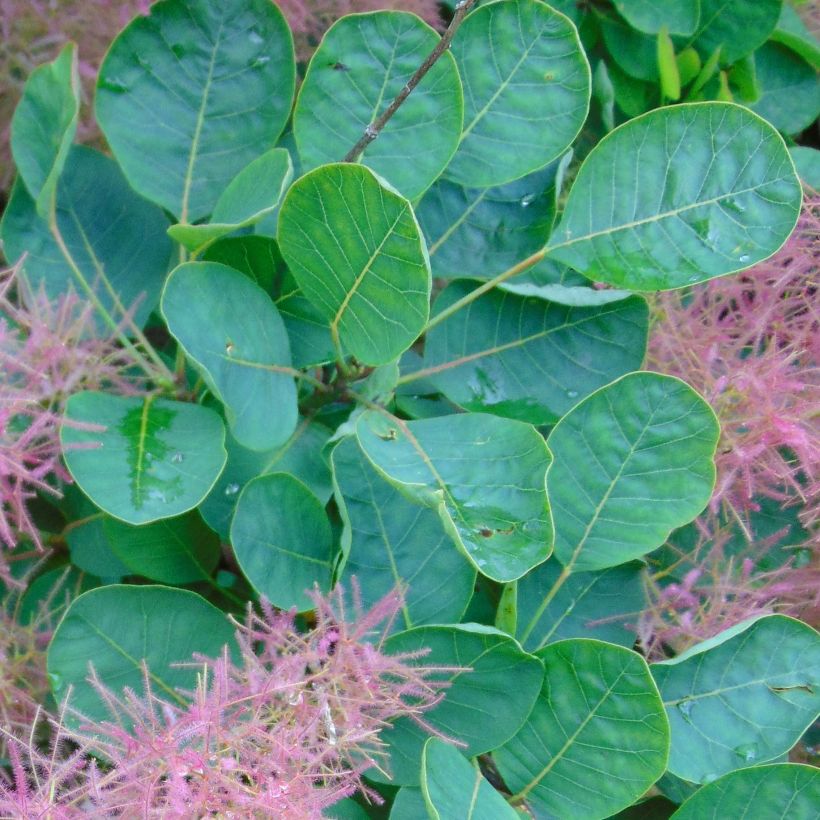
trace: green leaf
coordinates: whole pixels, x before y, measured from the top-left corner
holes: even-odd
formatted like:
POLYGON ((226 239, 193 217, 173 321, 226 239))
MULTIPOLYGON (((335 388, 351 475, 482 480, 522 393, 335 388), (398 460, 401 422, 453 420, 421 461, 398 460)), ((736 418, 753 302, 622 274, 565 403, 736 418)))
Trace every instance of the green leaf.
POLYGON ((245 276, 229 267, 214 262, 193 262, 180 265, 169 276, 162 294, 161 309, 169 330, 200 370, 210 389, 225 405, 226 416, 232 433, 239 443, 250 449, 266 450, 283 445, 293 433, 298 419, 297 396, 293 376, 287 332, 275 306, 269 296, 245 276))
POLYGON ((727 103, 697 103, 658 109, 624 124, 605 137, 588 155, 570 191, 563 218, 550 240, 548 255, 595 280, 638 291, 673 289, 744 269, 778 251, 793 229, 801 204, 801 189, 782 139, 767 123, 743 107, 727 103))
POLYGON ((135 190, 177 216, 180 222, 195 222, 208 215, 227 184, 251 161, 273 147, 288 118, 293 97, 295 72, 292 37, 281 11, 268 0, 168 0, 152 7, 150 15, 134 19, 112 43, 99 72, 95 102, 96 117, 117 160, 135 190))
POLYGON ((605 569, 641 556, 664 543, 670 532, 693 519, 707 505, 715 483, 714 457, 720 430, 715 414, 703 398, 678 378, 640 371, 623 377, 580 402, 553 428, 547 443, 555 459, 547 474, 547 489, 553 512, 556 535, 555 556, 570 571, 605 569))
POLYGON ((76 47, 74 43, 67 43, 53 62, 38 66, 31 72, 24 86, 22 97, 15 110, 11 123, 10 144, 17 171, 34 202, 37 213, 47 219, 56 195, 57 181, 61 174, 76 131, 80 104, 80 91, 76 47))
POLYGON ((369 365, 384 364, 398 357, 419 335, 428 319, 431 282, 429 262, 419 228, 409 202, 384 184, 369 169, 353 164, 326 165, 305 175, 291 187, 282 206, 279 221, 279 247, 304 296, 314 305, 329 324, 336 347, 369 365))
POLYGON ((322 425, 303 418, 291 437, 284 445, 265 452, 250 450, 241 446, 229 432, 226 437, 227 461, 225 468, 210 493, 200 506, 200 511, 207 524, 227 541, 230 523, 240 492, 250 479, 273 472, 285 472, 293 475, 301 481, 325 504, 332 494, 332 481, 329 468, 322 456, 322 449, 332 432, 322 425))
POLYGON ((468 762, 456 747, 437 738, 430 738, 424 745, 422 760, 421 786, 429 817, 434 820, 514 820, 518 816, 514 810, 483 776, 477 764, 468 762))
POLYGON ((674 820, 723 820, 728 817, 737 820, 753 820, 760 817, 769 820, 815 820, 820 804, 820 771, 812 766, 786 763, 744 769, 729 774, 703 787, 683 804, 673 816, 674 820))
POLYGON ((575 572, 561 583, 556 592, 552 591, 559 579, 562 567, 554 557, 518 580, 518 631, 514 634, 527 651, 534 651, 562 639, 589 637, 631 648, 636 640, 635 630, 628 627, 645 607, 645 600, 640 562, 631 562, 597 572, 575 572))
POLYGON ((807 146, 794 146, 789 149, 799 175, 803 182, 816 190, 820 190, 820 150, 807 146))
POLYGON ((672 739, 669 772, 693 783, 704 783, 734 770, 769 761, 788 751, 816 718, 820 704, 820 638, 815 630, 801 622, 779 614, 743 622, 692 648, 672 660, 653 664, 652 671, 662 695, 671 725, 672 739))
POLYGON ((376 471, 361 451, 354 438, 344 438, 332 452, 332 462, 337 504, 345 527, 341 544, 346 555, 345 575, 356 577, 363 605, 368 608, 397 586, 407 586, 402 605, 403 628, 430 623, 454 623, 461 619, 472 595, 476 576, 475 570, 453 543, 436 512, 410 502, 376 471))
MULTIPOLYGON (((110 293, 98 280, 103 272, 121 305, 128 309, 140 298, 133 315, 135 322, 142 326, 156 305, 172 251, 172 244, 166 235, 168 221, 160 209, 133 193, 115 161, 89 148, 76 146, 70 150, 57 190, 56 220, 68 250, 108 311, 117 317, 122 315, 110 293)), ((33 288, 43 286, 51 299, 57 299, 70 289, 78 290, 74 275, 51 234, 47 223, 37 214, 35 203, 19 179, 15 185, 0 228, 6 257, 13 262, 26 253, 24 268, 33 288)), ((110 330, 99 320, 100 331, 110 335, 110 330)))
POLYGON ((296 608, 300 611, 312 609, 315 604, 306 593, 317 586, 322 593, 330 590, 333 564, 333 540, 330 524, 322 503, 300 480, 287 473, 273 473, 255 478, 245 486, 239 497, 230 530, 230 540, 241 569, 256 590, 274 605, 282 609, 296 608))
POLYGON ((469 187, 490 187, 512 181, 543 167, 564 152, 578 134, 588 114, 591 83, 590 68, 574 26, 568 18, 538 0, 501 0, 480 6, 463 21, 451 46, 464 86, 465 102, 464 129, 458 151, 445 172, 447 178, 469 187))
POLYGON ((268 294, 274 296, 278 279, 286 269, 277 244, 273 238, 253 235, 242 235, 233 237, 226 237, 219 240, 203 249, 199 258, 203 261, 217 262, 239 271, 247 276, 268 294))
POLYGON ((799 15, 789 2, 784 2, 781 11, 777 26, 771 36, 771 40, 783 44, 802 57, 816 69, 820 69, 820 42, 808 29, 799 15))
MULTIPOLYGON (((606 47, 612 60, 625 74, 634 79, 655 83, 658 79, 658 71, 656 38, 642 33, 628 25, 613 13, 601 13, 599 17, 601 33, 606 47)), ((656 99, 656 93, 652 96, 656 99)))
MULTIPOLYGON (((223 613, 192 592, 158 586, 134 586, 110 585, 85 592, 73 601, 54 633, 48 649, 47 668, 53 694, 59 704, 71 688, 71 708, 91 720, 116 720, 128 725, 128 716, 121 714, 112 714, 102 697, 87 679, 91 665, 100 682, 118 695, 125 686, 137 693, 143 692, 143 662, 148 665, 150 682, 155 696, 176 703, 186 702, 179 691, 196 689, 198 667, 191 665, 182 667, 177 664, 191 660, 194 653, 215 657, 219 656, 224 645, 233 646, 233 628, 223 613)), ((80 719, 67 714, 68 723, 77 725, 80 719)))
POLYGON ((657 34, 665 24, 670 34, 677 35, 692 35, 697 27, 700 15, 700 0, 676 0, 670 3, 659 3, 654 0, 615 0, 614 4, 616 9, 631 26, 646 34, 657 34))
MULTIPOLYGON (((569 307, 536 298, 529 298, 494 289, 432 329, 427 336, 423 372, 448 399, 469 410, 482 411, 539 424, 554 423, 582 398, 616 378, 641 366, 646 346, 649 313, 644 299, 633 297, 597 307, 569 307)), ((458 281, 449 285, 437 299, 434 312, 440 312, 475 288, 471 281, 458 281)))
MULTIPOLYGON (((328 29, 311 60, 294 111, 294 136, 305 172, 323 164, 341 161, 361 137, 367 127, 382 114, 441 39, 435 31, 415 15, 395 10, 345 16, 328 29)), ((458 72, 452 55, 445 51, 359 159, 410 200, 420 196, 441 173, 458 147, 463 121, 463 97, 458 72)))
POLYGON ((794 135, 811 126, 820 114, 820 80, 816 69, 791 50, 776 43, 765 43, 754 55, 757 79, 761 92, 760 99, 750 107, 783 133, 794 135))
POLYGON ((423 820, 427 815, 427 808, 422 791, 420 787, 405 786, 399 789, 394 800, 389 816, 389 820, 423 820))
POLYGON ((699 27, 689 44, 693 43, 704 58, 720 47, 722 65, 730 65, 759 48, 769 37, 776 27, 784 0, 755 0, 751 3, 747 0, 700 0, 701 12, 699 27))
POLYGON ((275 148, 255 159, 239 172, 222 193, 216 203, 209 223, 196 225, 180 224, 171 226, 168 231, 170 237, 184 245, 188 250, 200 252, 203 246, 211 244, 220 238, 241 228, 253 225, 275 210, 292 179, 293 169, 289 153, 284 148, 275 148))
POLYGON ((493 756, 502 777, 517 798, 525 798, 537 817, 571 817, 575 820, 593 820, 609 817, 641 796, 665 771, 669 746, 669 727, 662 703, 645 661, 634 651, 595 640, 573 639, 552 644, 536 654, 545 663, 546 675, 538 701, 521 731, 493 756))
POLYGON ((209 492, 225 464, 224 427, 216 412, 201 406, 155 398, 123 397, 99 392, 85 391, 73 395, 68 399, 61 437, 66 465, 77 484, 100 509, 125 522, 137 525, 175 516, 194 508, 209 492))
MULTIPOLYGON (((464 670, 453 674, 442 673, 439 678, 450 682, 440 703, 424 715, 425 721, 449 738, 465 743, 461 753, 472 757, 496 748, 511 739, 524 723, 538 697, 544 673, 541 661, 523 652, 516 641, 495 629, 475 624, 454 626, 429 626, 419 627, 391 636, 384 645, 389 654, 431 650, 417 661, 428 666, 454 667, 464 670)), ((429 735, 408 718, 400 718, 382 736, 389 747, 391 782, 403 786, 419 784, 422 749, 429 735)), ((371 769, 367 774, 380 782, 384 778, 371 769)))
POLYGON ((196 511, 184 515, 139 526, 133 526, 112 518, 105 518, 104 530, 114 552, 131 572, 162 583, 171 584, 191 583, 209 578, 221 558, 220 542, 218 536, 204 524, 196 511))
POLYGON ((517 579, 549 556, 553 539, 549 508, 544 490, 544 476, 551 457, 540 434, 531 426, 521 422, 480 414, 465 414, 408 422, 367 410, 358 420, 356 431, 361 448, 379 472, 411 500, 437 511, 448 533, 480 572, 495 580, 505 582, 517 579))

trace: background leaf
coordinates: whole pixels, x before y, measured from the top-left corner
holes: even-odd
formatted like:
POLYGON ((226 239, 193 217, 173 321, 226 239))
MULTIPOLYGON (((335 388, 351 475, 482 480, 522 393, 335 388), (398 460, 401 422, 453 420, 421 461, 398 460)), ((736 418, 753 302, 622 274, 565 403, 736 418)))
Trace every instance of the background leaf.
POLYGON ((669 33, 679 35, 690 35, 695 32, 700 18, 700 0, 676 0, 672 3, 660 4, 651 0, 615 0, 615 7, 625 20, 633 27, 646 34, 657 34, 663 25, 667 25, 669 33))
POLYGON ((721 64, 730 65, 759 48, 769 37, 776 27, 784 0, 757 0, 751 3, 746 0, 700 0, 701 10, 700 23, 692 41, 705 60, 719 46, 721 50, 721 64))

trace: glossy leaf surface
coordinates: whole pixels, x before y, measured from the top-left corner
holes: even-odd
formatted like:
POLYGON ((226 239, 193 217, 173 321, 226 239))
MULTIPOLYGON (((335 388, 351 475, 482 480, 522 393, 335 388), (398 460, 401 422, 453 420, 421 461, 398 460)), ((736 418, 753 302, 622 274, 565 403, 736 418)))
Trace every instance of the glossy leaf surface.
POLYGON ((657 34, 665 24, 670 34, 681 35, 692 35, 697 28, 700 16, 700 0, 677 0, 671 3, 658 3, 651 0, 615 0, 615 7, 625 20, 636 29, 647 34, 657 34))
POLYGON ((750 54, 763 44, 775 29, 780 15, 783 0, 756 0, 750 3, 746 0, 700 0, 701 12, 699 27, 694 36, 694 45, 705 59, 720 46, 722 64, 729 65, 750 54))

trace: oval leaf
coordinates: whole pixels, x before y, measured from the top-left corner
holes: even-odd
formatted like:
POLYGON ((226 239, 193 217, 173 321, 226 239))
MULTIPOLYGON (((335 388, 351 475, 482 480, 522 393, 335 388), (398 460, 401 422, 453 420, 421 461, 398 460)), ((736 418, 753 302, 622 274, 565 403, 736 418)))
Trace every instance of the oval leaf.
POLYGON ((751 3, 746 0, 700 0, 701 10, 699 26, 692 41, 704 59, 720 47, 722 65, 730 65, 759 48, 773 32, 780 16, 783 0, 755 0, 751 3))
POLYGON ((447 178, 470 187, 489 187, 512 181, 545 166, 563 152, 575 139, 588 114, 591 82, 590 69, 575 28, 568 18, 538 0, 501 0, 480 7, 464 20, 451 46, 464 86, 465 102, 464 129, 458 151, 446 171, 447 178))
POLYGON ((315 604, 306 593, 316 586, 323 592, 327 592, 331 585, 333 563, 333 540, 330 524, 321 501, 300 481, 287 473, 274 473, 259 477, 248 483, 239 497, 230 530, 230 540, 242 571, 257 591, 274 605, 283 609, 295 607, 300 611, 312 609, 315 604))
MULTIPOLYGON (((294 135, 304 170, 342 160, 358 141, 367 126, 376 121, 439 42, 439 35, 415 15, 395 10, 345 16, 328 29, 307 70, 294 111, 294 135)), ((463 118, 463 103, 460 79, 452 55, 445 51, 359 159, 411 200, 420 195, 440 175, 458 147, 463 118)))
POLYGON ((122 397, 98 392, 86 391, 71 396, 66 407, 66 419, 60 431, 66 465, 77 484, 100 509, 125 522, 137 525, 175 516, 196 507, 209 492, 225 464, 224 427, 216 412, 197 405, 147 397, 122 397))
POLYGON ((361 448, 380 473, 412 500, 436 510, 452 538, 481 573, 497 581, 513 581, 549 557, 553 533, 544 485, 544 475, 551 458, 541 435, 529 424, 482 414, 465 414, 408 422, 367 410, 358 420, 356 431, 361 448))
POLYGON ((547 489, 553 512, 556 536, 555 555, 570 570, 599 570, 633 560, 662 545, 672 530, 692 520, 707 505, 715 483, 714 457, 720 429, 712 409, 692 388, 674 377, 642 372, 628 375, 592 394, 567 414, 551 431, 547 443, 555 459, 547 475, 547 489))
POLYGON ((676 0, 672 3, 659 3, 654 0, 615 0, 615 8, 631 26, 646 34, 657 34, 665 24, 670 34, 681 35, 690 35, 695 32, 700 18, 700 0, 676 0))
POLYGON ((226 185, 252 160, 274 146, 288 118, 294 92, 295 70, 292 37, 280 10, 269 0, 168 0, 151 8, 150 15, 134 19, 112 43, 99 72, 95 102, 95 115, 116 158, 135 189, 179 218, 179 222, 194 222, 209 214, 226 185))
POLYGON ((264 450, 283 445, 293 433, 298 419, 297 399, 287 333, 276 308, 269 296, 246 276, 231 268, 214 262, 192 262, 179 265, 168 278, 161 298, 161 309, 169 330, 192 360, 198 365, 211 390, 225 405, 226 416, 232 433, 239 443, 250 449, 264 450))
POLYGON ((801 188, 783 140, 770 125, 744 107, 726 103, 698 103, 661 108, 623 124, 604 138, 587 156, 571 189, 562 220, 550 240, 548 255, 595 280, 640 292, 676 288, 742 270, 773 254, 789 236, 796 222, 801 202, 801 188))
POLYGON ((279 247, 302 292, 318 309, 329 324, 337 349, 352 355, 364 364, 379 365, 396 359, 419 335, 428 319, 431 278, 429 262, 419 228, 409 202, 382 183, 369 169, 349 163, 324 166, 302 177, 289 190, 279 216, 279 247))
POLYGON ((526 799, 537 817, 562 817, 589 820, 608 817, 633 803, 663 774, 668 757, 669 727, 659 694, 645 661, 634 651, 595 640, 573 639, 550 645, 536 654, 545 663, 546 675, 538 702, 519 733, 493 755, 500 773, 516 800, 526 799))
MULTIPOLYGON (((143 662, 148 666, 151 687, 156 697, 178 703, 186 702, 179 691, 196 689, 198 667, 191 665, 183 667, 177 665, 191 660, 194 653, 217 658, 225 645, 233 646, 233 628, 224 614, 199 596, 188 591, 157 586, 132 586, 110 585, 85 592, 73 601, 57 628, 49 645, 47 660, 48 674, 55 699, 60 703, 71 686, 70 707, 91 720, 116 720, 128 723, 128 715, 113 714, 100 694, 87 679, 91 665, 100 683, 119 695, 126 686, 138 694, 144 690, 143 662)), ((79 718, 68 716, 69 722, 78 723, 79 718)))
POLYGON ((772 615, 739 624, 695 646, 673 660, 652 664, 652 671, 665 703, 672 730, 672 745, 669 772, 692 783, 703 783, 734 770, 769 761, 788 751, 817 716, 820 705, 820 636, 808 625, 783 615, 772 615))

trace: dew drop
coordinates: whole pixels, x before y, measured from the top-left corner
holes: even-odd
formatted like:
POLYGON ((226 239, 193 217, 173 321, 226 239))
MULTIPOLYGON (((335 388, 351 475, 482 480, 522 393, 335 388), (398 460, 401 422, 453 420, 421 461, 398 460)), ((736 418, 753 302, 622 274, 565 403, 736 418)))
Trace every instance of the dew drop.
POLYGON ((481 568, 485 567, 487 563, 486 560, 482 559, 476 559, 475 564, 480 568, 481 568))
POLYGON ((578 391, 572 390, 567 390, 566 394, 568 398, 573 399, 578 397, 578 391))
POLYGON ((758 757, 758 747, 756 743, 749 743, 735 747, 733 751, 746 762, 752 762, 758 757))
POLYGON ((172 453, 171 462, 178 464, 184 462, 184 454, 179 451, 172 453))
POLYGON ((260 45, 264 42, 264 38, 255 30, 251 30, 248 36, 248 40, 255 45, 260 45))
POLYGON ((261 67, 270 62, 271 56, 263 55, 254 59, 250 64, 250 68, 257 68, 261 67))
POLYGON ((226 486, 224 492, 225 496, 230 497, 234 496, 239 492, 240 488, 239 484, 235 483, 231 483, 226 486))
POLYGON ((738 261, 742 263, 748 262, 750 258, 751 257, 747 254, 743 254, 739 256, 738 261))
POLYGON ((523 196, 520 200, 520 204, 522 208, 526 208, 533 203, 536 198, 536 194, 532 193, 523 196))
POLYGON ((692 710, 694 703, 690 700, 684 700, 677 704, 677 707, 684 717, 688 718, 692 710))

